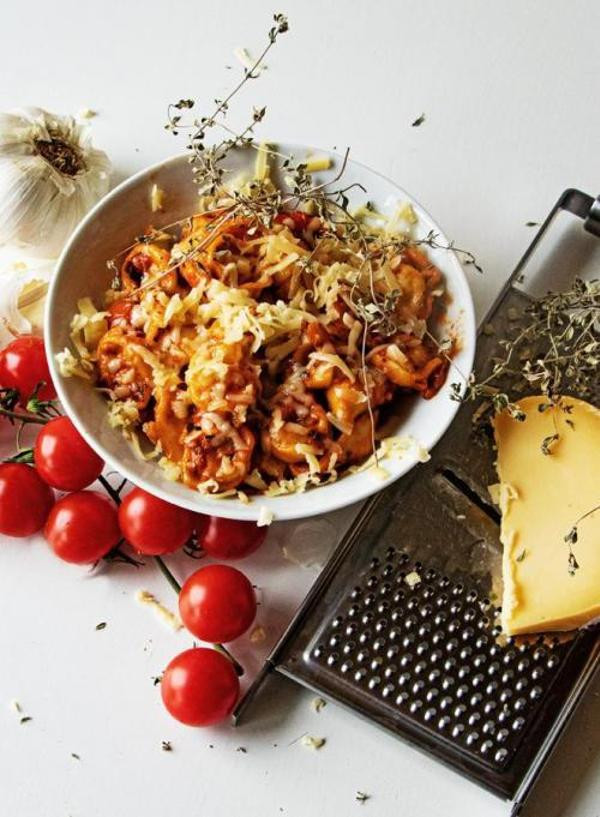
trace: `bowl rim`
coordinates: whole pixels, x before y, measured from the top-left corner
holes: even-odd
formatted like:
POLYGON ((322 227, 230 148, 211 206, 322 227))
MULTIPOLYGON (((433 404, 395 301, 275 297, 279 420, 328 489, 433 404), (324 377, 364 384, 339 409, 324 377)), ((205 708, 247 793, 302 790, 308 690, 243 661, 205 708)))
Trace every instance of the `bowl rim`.
MULTIPOLYGON (((134 485, 172 504, 198 512, 233 519, 258 521, 265 506, 273 511, 273 521, 300 519, 331 512, 365 500, 384 489, 411 470, 422 459, 418 447, 402 459, 403 467, 400 474, 391 474, 380 481, 370 477, 367 471, 344 477, 334 484, 354 482, 354 490, 340 493, 338 498, 331 497, 325 508, 310 502, 293 502, 295 498, 313 496, 315 491, 325 491, 326 485, 300 492, 268 497, 259 496, 248 505, 233 497, 217 500, 189 489, 190 501, 183 496, 175 496, 167 490, 150 482, 133 471, 110 453, 88 430, 71 403, 55 358, 55 351, 52 347, 52 322, 51 317, 64 263, 79 236, 104 208, 124 191, 172 164, 188 162, 189 156, 180 153, 168 157, 139 170, 123 180, 98 201, 77 225, 58 257, 47 294, 44 319, 44 343, 51 374, 58 397, 65 413, 88 444, 107 464, 134 485), (275 499, 277 503, 275 508, 269 507, 275 499)), ((461 353, 468 352, 462 363, 461 373, 468 378, 472 371, 476 344, 476 322, 473 296, 466 274, 456 254, 451 254, 452 261, 461 279, 467 296, 461 303, 463 342, 461 353)), ((418 209, 428 219, 443 243, 450 243, 445 233, 429 212, 415 197, 386 175, 357 160, 348 157, 348 163, 380 178, 418 209)), ((431 437, 427 449, 432 450, 452 424, 461 403, 457 401, 431 437)), ((313 152, 330 155, 342 160, 343 156, 338 151, 279 140, 269 140, 269 144, 281 144, 303 153, 313 152)))

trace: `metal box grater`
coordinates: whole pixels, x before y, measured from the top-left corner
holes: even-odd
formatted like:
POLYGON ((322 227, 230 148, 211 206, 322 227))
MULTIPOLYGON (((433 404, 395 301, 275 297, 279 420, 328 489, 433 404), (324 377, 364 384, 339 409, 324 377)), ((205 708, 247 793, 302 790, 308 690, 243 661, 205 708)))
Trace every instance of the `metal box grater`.
MULTIPOLYGON (((463 405, 427 464, 417 468, 364 505, 234 715, 239 721, 271 670, 275 670, 335 700, 427 752, 494 793, 514 801, 513 813, 517 814, 600 661, 600 633, 593 627, 568 638, 552 637, 502 638, 498 620, 501 592, 501 552, 498 511, 490 502, 487 486, 496 481, 491 446, 473 435, 473 405, 463 405)), ((587 242, 600 236, 600 200, 570 189, 559 199, 482 324, 494 326, 494 333, 479 332, 475 371, 485 371, 498 339, 510 335, 530 297, 516 287, 523 274, 543 251, 544 237, 558 213, 568 213, 587 242)))

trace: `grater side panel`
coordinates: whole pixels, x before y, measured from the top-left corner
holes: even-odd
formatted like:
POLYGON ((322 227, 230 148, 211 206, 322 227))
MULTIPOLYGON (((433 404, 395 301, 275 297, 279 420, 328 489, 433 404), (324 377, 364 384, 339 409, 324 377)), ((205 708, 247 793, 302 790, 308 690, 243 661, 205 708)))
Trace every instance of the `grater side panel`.
MULTIPOLYGON (((488 486, 497 480, 489 437, 473 434, 474 405, 464 404, 429 461, 367 503, 367 511, 357 518, 357 529, 345 538, 271 659, 276 670, 332 698, 433 755, 499 795, 512 798, 530 786, 600 658, 600 641, 596 628, 568 637, 503 638, 498 622, 501 587, 501 553, 498 512, 491 502, 488 486)), ((475 368, 480 377, 490 371, 499 339, 519 332, 519 320, 531 299, 512 285, 558 210, 565 208, 581 217, 587 196, 568 190, 544 225, 487 318, 480 333, 475 368)))

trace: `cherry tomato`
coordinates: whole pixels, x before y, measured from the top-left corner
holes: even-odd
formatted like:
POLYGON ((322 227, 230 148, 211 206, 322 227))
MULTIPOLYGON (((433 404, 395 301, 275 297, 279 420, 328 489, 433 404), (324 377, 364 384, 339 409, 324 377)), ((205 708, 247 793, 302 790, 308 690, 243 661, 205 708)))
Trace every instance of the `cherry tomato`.
POLYGON ((183 546, 191 536, 195 523, 195 516, 192 512, 166 502, 139 488, 134 488, 124 499, 119 509, 119 523, 124 537, 138 552, 148 555, 159 555, 172 552, 183 546))
POLYGON ((216 559, 241 559, 256 551, 264 541, 267 533, 267 527, 259 527, 252 521, 233 520, 212 516, 198 515, 199 519, 196 526, 199 545, 207 554, 216 559))
POLYGON ((116 545, 120 537, 116 506, 106 497, 96 491, 80 491, 65 496, 56 503, 49 514, 44 531, 45 537, 57 556, 66 561, 77 564, 87 564, 96 562, 116 545))
POLYGON ((77 491, 86 487, 96 480, 105 464, 84 440, 67 417, 60 417, 51 420, 44 426, 38 435, 34 449, 35 464, 40 475, 49 485, 64 491, 77 491))
POLYGON ((225 565, 208 565, 194 572, 185 582, 179 596, 179 608, 182 621, 191 633, 204 641, 216 643, 229 642, 244 634, 256 616, 256 598, 251 584, 244 574, 235 568, 225 565))
POLYGON ((171 715, 182 723, 192 726, 205 726, 217 723, 231 714, 239 695, 239 681, 231 661, 216 650, 205 648, 194 648, 182 652, 171 661, 164 672, 161 683, 161 693, 164 704, 171 715))
POLYGON ((2 387, 15 389, 19 392, 22 404, 24 405, 42 380, 45 384, 40 390, 38 397, 43 400, 56 399, 56 392, 52 383, 44 348, 43 340, 37 336, 25 335, 11 341, 0 353, 0 383, 2 387))
POLYGON ((8 536, 21 537, 27 537, 38 531, 43 527, 54 502, 53 492, 41 478, 34 467, 20 463, 6 463, 0 465, 0 533, 8 536))

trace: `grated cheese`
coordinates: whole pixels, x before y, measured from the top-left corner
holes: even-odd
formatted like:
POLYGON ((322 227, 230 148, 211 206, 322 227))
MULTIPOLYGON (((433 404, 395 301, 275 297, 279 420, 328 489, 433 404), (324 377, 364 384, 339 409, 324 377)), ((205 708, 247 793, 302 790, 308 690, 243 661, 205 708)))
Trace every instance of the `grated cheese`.
POLYGON ((256 523, 258 527, 267 526, 271 525, 275 517, 274 513, 265 506, 264 505, 259 508, 259 515, 256 523))
POLYGON ((330 169, 331 165, 331 158, 327 156, 315 156, 313 157, 308 157, 305 162, 306 166, 306 173, 313 173, 330 169))
POLYGON ((312 352, 309 356, 309 360, 323 362, 326 366, 326 368, 338 368, 352 383, 355 379, 355 376, 349 367, 339 355, 331 353, 319 352, 312 352))
POLYGON ((268 145, 266 142, 262 142, 257 149, 257 153, 254 173, 255 179, 262 182, 269 176, 270 170, 268 159, 268 145))
POLYGON ((93 366, 89 360, 85 359, 77 359, 69 349, 65 348, 62 352, 56 353, 55 358, 61 375, 65 378, 75 376, 89 380, 93 380, 93 366))
POLYGON ((312 749, 317 750, 321 749, 326 743, 326 738, 322 737, 317 737, 306 734, 302 738, 302 745, 308 747, 312 749))
POLYGON ((163 620, 168 626, 177 631, 183 628, 183 624, 179 618, 156 598, 151 592, 141 589, 136 594, 136 600, 141 604, 150 607, 154 609, 159 618, 163 620))
POLYGON ((164 191, 155 183, 151 186, 150 195, 150 203, 151 209, 153 213, 158 212, 163 210, 164 206, 165 195, 164 191))

